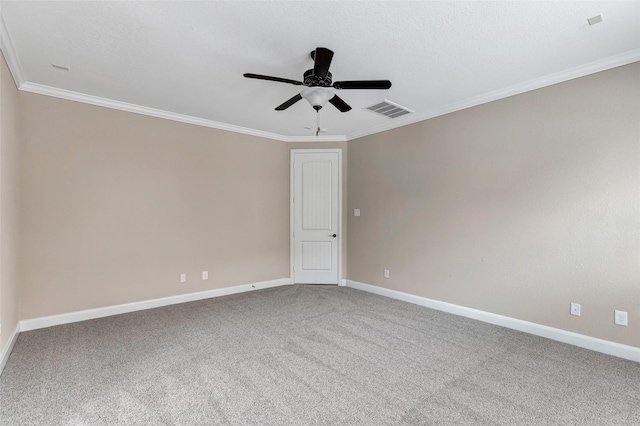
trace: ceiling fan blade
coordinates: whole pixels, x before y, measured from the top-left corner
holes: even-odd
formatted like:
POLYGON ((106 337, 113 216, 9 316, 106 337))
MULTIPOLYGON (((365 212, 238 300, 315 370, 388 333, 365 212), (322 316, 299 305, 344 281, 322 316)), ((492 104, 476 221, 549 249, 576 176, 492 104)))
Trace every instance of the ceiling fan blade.
POLYGON ((352 109, 346 102, 336 95, 333 95, 335 96, 330 99, 329 98, 329 102, 342 112, 346 112, 352 109))
POLYGON ((325 78, 327 76, 332 59, 334 54, 331 50, 321 47, 317 47, 314 53, 314 75, 321 78, 325 78))
POLYGON ((302 98, 301 94, 297 94, 282 104, 275 108, 275 110, 280 111, 284 110, 288 108, 297 102, 302 99, 302 98))
POLYGON ((363 81, 339 81, 333 83, 333 87, 337 89, 389 89, 391 86, 391 82, 388 80, 365 80, 363 81))
POLYGON ((295 85, 303 85, 303 83, 298 81, 283 78, 268 76, 249 73, 246 73, 242 75, 247 78, 266 80, 278 82, 287 83, 295 85))

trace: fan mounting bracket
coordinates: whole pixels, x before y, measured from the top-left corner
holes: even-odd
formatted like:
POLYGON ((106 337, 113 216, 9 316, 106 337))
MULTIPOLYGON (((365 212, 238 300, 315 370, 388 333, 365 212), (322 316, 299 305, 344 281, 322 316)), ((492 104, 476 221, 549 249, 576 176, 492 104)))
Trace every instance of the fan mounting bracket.
POLYGON ((309 69, 304 73, 303 80, 303 85, 310 87, 331 87, 332 83, 332 74, 328 71, 326 77, 322 78, 314 74, 314 69, 309 69))

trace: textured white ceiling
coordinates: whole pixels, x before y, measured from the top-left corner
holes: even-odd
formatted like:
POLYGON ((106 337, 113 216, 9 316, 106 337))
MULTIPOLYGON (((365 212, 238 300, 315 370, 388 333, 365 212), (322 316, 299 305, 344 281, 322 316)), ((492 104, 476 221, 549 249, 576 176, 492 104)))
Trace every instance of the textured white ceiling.
POLYGON ((260 133, 279 135, 289 139, 313 134, 315 111, 303 100, 282 113, 273 108, 300 92, 300 86, 242 78, 248 72, 301 80, 303 72, 314 65, 308 53, 320 45, 336 52, 331 67, 334 80, 389 79, 394 84, 390 90, 343 90, 338 93, 354 109, 344 114, 327 104, 320 114, 322 127, 329 129, 324 136, 348 139, 467 105, 513 93, 512 87, 526 87, 532 81, 558 81, 547 77, 555 75, 570 75, 572 70, 594 63, 615 65, 640 59, 640 2, 610 2, 590 1, 568 2, 269 2, 114 2, 2 1, 0 11, 5 24, 3 45, 11 44, 26 89, 45 91, 54 88, 183 115, 260 133), (361 109, 386 98, 417 112, 394 121, 361 109), (587 19, 600 13, 604 22, 590 26, 587 19), (67 66, 69 71, 56 70, 52 64, 67 66))

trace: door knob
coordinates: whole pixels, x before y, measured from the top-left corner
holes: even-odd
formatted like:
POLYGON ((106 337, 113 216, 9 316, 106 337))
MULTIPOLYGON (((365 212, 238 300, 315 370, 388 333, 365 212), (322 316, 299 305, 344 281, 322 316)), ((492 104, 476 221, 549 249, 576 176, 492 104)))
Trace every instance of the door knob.
POLYGON ((333 237, 335 238, 337 235, 335 233, 331 235, 328 236, 333 237))

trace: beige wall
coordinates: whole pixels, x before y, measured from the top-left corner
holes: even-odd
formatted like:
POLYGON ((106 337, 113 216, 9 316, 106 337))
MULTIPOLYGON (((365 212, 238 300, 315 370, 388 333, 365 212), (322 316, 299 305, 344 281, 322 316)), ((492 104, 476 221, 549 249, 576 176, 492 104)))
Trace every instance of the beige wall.
POLYGON ((640 63, 636 63, 349 142, 349 210, 361 208, 361 218, 349 216, 349 279, 631 345, 640 348, 640 63), (629 327, 613 325, 614 308, 629 311, 629 327), (582 304, 582 317, 569 316, 570 302, 582 304), (391 279, 383 279, 383 267, 391 270, 391 279))
MULTIPOLYGON (((354 141, 348 143, 288 144, 16 91, 6 66, 2 64, 2 202, 1 215, 2 265, 16 265, 15 249, 17 168, 17 131, 5 123, 15 122, 17 97, 20 117, 20 319, 27 319, 289 276, 289 164, 291 148, 343 148, 344 212, 343 277, 640 347, 640 221, 640 145, 639 64, 630 65, 354 141), (613 326, 613 309, 628 310, 630 327, 613 326), (583 304, 581 318, 568 315, 570 301, 583 304), (200 281, 200 271, 209 270, 210 280, 200 281), (391 269, 391 279, 382 279, 382 268, 391 269), (348 214, 355 208, 363 210, 360 219, 348 214), (188 273, 188 283, 179 283, 179 273, 188 273), (13 234, 4 234, 6 219, 13 234)), ((16 324, 16 267, 2 268, 2 330, 16 324)))
POLYGON ((289 277, 289 147, 286 143, 190 125, 33 94, 21 92, 21 173, 23 197, 21 206, 20 317, 26 319, 255 282, 289 277), (209 271, 209 281, 202 281, 199 276, 203 270, 209 271), (187 273, 187 283, 179 283, 179 273, 187 273))
POLYGON ((348 146, 347 142, 320 142, 316 143, 310 142, 301 142, 299 143, 289 143, 288 145, 291 150, 296 149, 342 149, 342 155, 342 235, 341 243, 342 265, 342 279, 346 279, 348 275, 347 248, 347 239, 348 235, 347 224, 348 210, 347 212, 348 200, 347 196, 348 188, 348 146))
POLYGON ((0 322, 2 326, 2 331, 0 335, 0 354, 4 350, 18 323, 18 270, 17 266, 18 244, 18 198, 19 194, 18 171, 19 140, 18 133, 18 92, 3 56, 0 60, 0 322))

